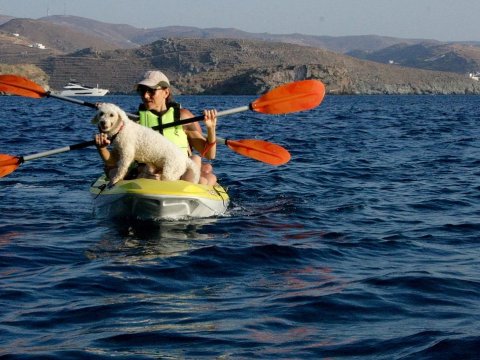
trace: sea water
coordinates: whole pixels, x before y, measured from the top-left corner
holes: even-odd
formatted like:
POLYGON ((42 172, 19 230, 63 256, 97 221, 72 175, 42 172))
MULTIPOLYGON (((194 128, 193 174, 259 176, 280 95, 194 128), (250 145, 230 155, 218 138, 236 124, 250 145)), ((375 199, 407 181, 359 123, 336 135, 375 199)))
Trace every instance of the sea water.
MULTIPOLYGON (((218 119, 218 136, 231 139, 260 139, 282 145, 293 155, 289 164, 275 167, 244 157, 220 144, 213 165, 220 182, 228 191, 232 201, 226 215, 213 219, 156 222, 114 222, 96 219, 88 188, 103 169, 95 148, 72 151, 27 162, 0 182, 0 357, 20 359, 112 359, 305 359, 480 359, 480 133, 479 118, 480 96, 327 96, 317 109, 286 115, 265 115, 250 111, 218 119)), ((93 139, 92 109, 57 100, 0 97, 0 153, 24 156, 93 139)), ((209 96, 184 96, 176 98, 196 115, 204 108, 227 109, 247 105, 257 97, 209 96)), ((138 105, 137 96, 107 96, 97 100, 113 102, 133 113, 138 105)))

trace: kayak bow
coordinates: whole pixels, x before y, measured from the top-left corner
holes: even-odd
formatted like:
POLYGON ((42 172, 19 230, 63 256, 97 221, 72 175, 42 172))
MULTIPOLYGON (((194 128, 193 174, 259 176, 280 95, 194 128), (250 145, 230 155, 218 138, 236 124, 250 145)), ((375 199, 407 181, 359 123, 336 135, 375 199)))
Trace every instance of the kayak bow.
POLYGON ((138 179, 120 181, 112 188, 107 187, 108 181, 105 176, 101 176, 90 188, 90 192, 95 198, 94 202, 96 216, 102 218, 130 218, 144 220, 178 219, 187 218, 204 218, 222 215, 226 212, 229 202, 229 197, 226 191, 219 185, 212 186, 195 184, 181 180, 173 181, 162 181, 142 178, 138 179))

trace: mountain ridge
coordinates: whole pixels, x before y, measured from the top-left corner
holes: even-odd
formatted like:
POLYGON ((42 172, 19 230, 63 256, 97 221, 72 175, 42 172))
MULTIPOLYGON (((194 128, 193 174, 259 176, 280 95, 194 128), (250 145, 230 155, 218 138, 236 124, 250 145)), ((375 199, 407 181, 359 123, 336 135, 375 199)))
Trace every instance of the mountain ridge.
POLYGON ((363 50, 371 51, 387 47, 394 44, 401 42, 413 44, 420 42, 436 41, 437 40, 419 39, 402 39, 393 37, 374 35, 340 36, 336 37, 332 36, 323 36, 299 34, 285 34, 253 33, 233 28, 201 28, 190 26, 169 26, 141 29, 122 24, 112 24, 102 23, 98 21, 74 16, 56 15, 39 18, 42 20, 74 27, 83 31, 90 32, 100 24, 106 25, 118 29, 124 29, 121 32, 125 42, 130 41, 140 46, 153 42, 161 38, 171 38, 175 37, 186 38, 223 38, 246 39, 282 42, 324 48, 337 52, 345 53, 349 51, 354 47, 363 50))
POLYGON ((436 93, 479 93, 479 84, 465 75, 466 67, 459 67, 457 73, 430 71, 438 68, 420 70, 404 67, 409 63, 390 62, 392 56, 379 56, 383 52, 393 55, 395 47, 405 54, 408 48, 417 47, 430 57, 436 47, 436 58, 443 59, 440 50, 451 53, 454 45, 457 49, 458 58, 471 56, 466 62, 472 71, 480 63, 480 59, 466 52, 467 48, 480 49, 474 44, 448 44, 433 40, 408 40, 370 35, 334 38, 298 34, 284 35, 260 34, 261 39, 254 38, 260 35, 233 29, 200 29, 193 27, 174 26, 151 29, 139 29, 129 25, 104 23, 94 20, 77 17, 56 15, 35 20, 13 18, 0 25, 0 63, 18 65, 26 63, 38 66, 48 77, 48 81, 53 89, 58 89, 71 78, 82 79, 89 83, 98 83, 114 92, 129 92, 136 77, 147 69, 160 68, 173 78, 180 93, 258 93, 278 84, 279 80, 292 81, 304 78, 317 78, 325 82, 329 93, 347 94, 436 93), (320 46, 306 45, 312 43, 319 44, 328 40, 336 51, 320 46), (42 43, 47 49, 31 48, 31 43, 42 43))

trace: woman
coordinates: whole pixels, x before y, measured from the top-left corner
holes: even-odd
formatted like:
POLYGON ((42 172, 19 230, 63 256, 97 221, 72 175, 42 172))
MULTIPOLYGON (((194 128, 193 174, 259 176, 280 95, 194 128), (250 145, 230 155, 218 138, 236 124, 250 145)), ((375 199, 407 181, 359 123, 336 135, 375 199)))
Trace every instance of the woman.
MULTIPOLYGON (((179 146, 201 169, 200 184, 214 185, 218 180, 213 173, 211 164, 206 163, 202 164, 201 157, 192 153, 192 147, 207 159, 214 159, 216 155, 216 110, 204 110, 204 123, 207 129, 207 136, 204 137, 200 126, 197 122, 169 127, 162 130, 157 128, 163 124, 194 117, 188 109, 181 109, 179 105, 173 101, 173 97, 171 93, 170 83, 166 75, 159 71, 147 71, 142 80, 136 84, 136 88, 142 99, 142 103, 139 108, 139 123, 162 132, 164 136, 179 146)), ((107 170, 116 166, 116 157, 106 148, 110 143, 105 134, 100 133, 95 136, 97 148, 105 164, 107 170)), ((157 172, 158 170, 145 165, 140 165, 138 177, 159 178, 157 172)), ((193 181, 193 173, 188 171, 180 178, 187 181, 193 181)))

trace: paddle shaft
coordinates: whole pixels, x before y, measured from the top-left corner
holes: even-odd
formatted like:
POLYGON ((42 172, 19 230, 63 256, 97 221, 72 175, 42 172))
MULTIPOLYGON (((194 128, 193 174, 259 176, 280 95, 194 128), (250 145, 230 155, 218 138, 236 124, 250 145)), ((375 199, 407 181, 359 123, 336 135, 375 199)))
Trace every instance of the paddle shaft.
MULTIPOLYGON (((95 145, 95 140, 89 140, 91 141, 86 141, 68 146, 63 147, 55 149, 34 154, 30 155, 22 156, 23 161, 28 161, 61 153, 93 146, 95 145)), ((217 143, 227 144, 229 140, 217 137, 217 143)))
MULTIPOLYGON (((204 120, 204 115, 201 115, 194 117, 180 120, 170 123, 159 126, 151 127, 155 130, 164 129, 170 127, 187 124, 204 120)), ((233 114, 250 110, 252 108, 249 106, 243 106, 226 110, 217 112, 217 117, 219 117, 233 114)), ((131 114, 126 114, 132 119, 138 119, 138 116, 131 114)))
MULTIPOLYGON (((243 106, 218 112, 216 116, 224 116, 250 110, 266 114, 283 114, 311 109, 319 105, 323 99, 325 92, 325 87, 322 82, 315 80, 303 80, 282 85, 268 92, 252 102, 247 106, 243 106)), ((97 108, 97 103, 88 102, 64 96, 54 94, 50 91, 45 91, 41 86, 26 78, 14 75, 0 75, 0 91, 11 93, 18 95, 36 98, 41 97, 50 97, 93 108, 97 108)), ((170 123, 156 128, 158 130, 174 126, 181 125, 203 120, 204 116, 199 116, 170 123)), ((127 114, 133 121, 138 119, 138 115, 127 114)))
POLYGON ((97 107, 95 103, 88 102, 69 97, 58 95, 53 94, 49 91, 45 93, 46 97, 56 98, 57 99, 62 100, 81 105, 96 109, 97 107))
POLYGON ((61 153, 84 148, 95 145, 95 141, 93 140, 89 140, 91 141, 86 141, 76 144, 59 148, 34 154, 20 157, 22 163, 23 162, 28 161, 61 153))
MULTIPOLYGON (((94 103, 84 101, 69 97, 53 94, 47 91, 46 96, 49 97, 54 98, 85 106, 96 109, 97 105, 94 103)), ((204 120, 204 115, 199 115, 191 118, 179 120, 175 122, 167 124, 162 125, 160 129, 164 129, 170 127, 187 124, 204 120)), ((247 111, 252 109, 251 105, 248 105, 225 110, 217 112, 217 117, 225 116, 230 115, 241 112, 247 111)), ((139 116, 131 113, 127 113, 128 117, 133 120, 138 120, 139 116)), ((155 131, 160 127, 154 127, 155 131)))
MULTIPOLYGON (((74 98, 57 95, 47 92, 46 96, 66 101, 85 106, 92 108, 97 108, 96 104, 94 103, 78 100, 74 98)), ((167 124, 162 125, 160 129, 164 129, 170 127, 187 124, 204 120, 204 115, 199 115, 191 118, 179 120, 175 122, 167 124)), ((245 111, 252 110, 251 105, 248 105, 225 110, 217 112, 217 117, 225 116, 245 111)), ((128 117, 133 120, 138 120, 139 116, 135 114, 127 113, 128 117)), ((153 129, 158 130, 158 126, 153 129)))
MULTIPOLYGON (((321 103, 325 94, 325 87, 322 82, 315 80, 303 80, 282 85, 268 92, 252 102, 247 106, 243 106, 218 112, 216 116, 224 116, 250 110, 261 113, 268 114, 284 114, 306 110, 316 107, 321 103)), ((26 78, 15 75, 10 75, 0 75, 0 91, 18 95, 36 98, 43 97, 50 97, 93 108, 97 108, 97 103, 88 102, 64 96, 54 94, 50 91, 45 91, 41 86, 26 78)), ((156 130, 203 120, 205 116, 201 115, 196 117, 182 120, 158 127, 156 130)), ((138 119, 138 115, 127 114, 133 121, 138 119)))
MULTIPOLYGON (((74 150, 82 149, 88 147, 95 145, 95 140, 89 140, 91 141, 86 141, 68 146, 63 147, 42 152, 34 154, 18 157, 22 160, 19 162, 23 162, 53 155, 74 150)), ((230 140, 219 137, 216 138, 217 143, 219 143, 227 145, 230 140)), ((242 145, 244 148, 248 146, 242 145)))
MULTIPOLYGON (((217 136, 216 139, 217 142, 225 145, 235 152, 253 159, 274 165, 278 165, 289 160, 290 156, 286 150, 280 147, 282 152, 286 152, 288 155, 288 159, 283 157, 283 155, 279 157, 274 153, 279 150, 266 149, 265 146, 250 145, 236 141, 228 140, 217 136), (285 159, 279 163, 266 158, 265 156, 272 156, 278 159, 285 159), (249 153, 245 153, 246 150, 249 153)), ((45 157, 61 153, 84 148, 95 145, 95 140, 91 140, 51 150, 29 155, 18 157, 17 165, 26 161, 45 157)), ((248 110, 247 106, 224 111, 222 115, 226 115, 233 112, 231 111, 238 112, 248 110)), ((203 118, 205 116, 197 116, 199 117, 184 120, 191 122, 197 121, 203 118)), ((131 114, 127 114, 133 116, 138 117, 138 116, 131 114)), ((277 145, 271 144, 273 146, 277 145)))

